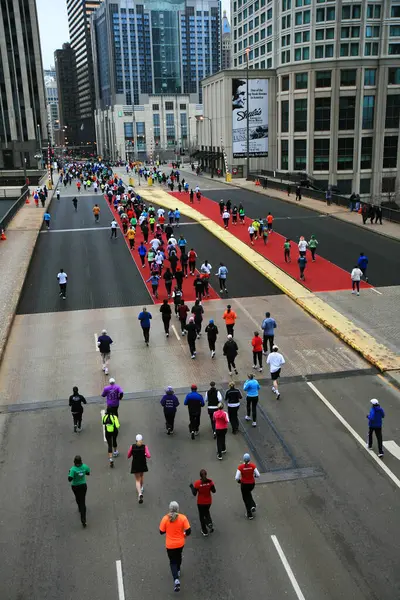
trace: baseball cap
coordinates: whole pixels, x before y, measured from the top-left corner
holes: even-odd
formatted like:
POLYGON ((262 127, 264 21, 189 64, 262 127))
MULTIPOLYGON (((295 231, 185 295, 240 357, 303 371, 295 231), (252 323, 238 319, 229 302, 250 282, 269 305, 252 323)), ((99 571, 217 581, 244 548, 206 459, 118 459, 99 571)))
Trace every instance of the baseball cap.
POLYGON ((273 351, 277 351, 278 350, 278 346, 277 345, 273 345, 272 349, 273 351))
POLYGON ((114 384, 115 383, 115 379, 114 378, 110 378, 109 381, 110 384, 114 384))
POLYGON ((249 462, 250 460, 250 455, 247 453, 246 452, 243 456, 243 461, 245 462, 249 462))
POLYGON ((197 385, 196 384, 192 384, 191 387, 192 390, 197 390, 197 385))
POLYGON ((107 334, 107 332, 104 328, 102 331, 102 334, 107 334))
POLYGON ((137 434, 136 437, 136 441, 139 442, 137 441, 141 441, 143 440, 143 436, 141 434, 137 434))
POLYGON ((230 334, 228 334, 227 339, 230 340, 234 337, 230 334))
POLYGON ((209 322, 209 324, 214 324, 214 320, 212 319, 210 319, 209 322))
POLYGON ((376 405, 380 404, 378 403, 380 402, 376 399, 372 399, 370 400, 371 404, 376 405))
POLYGON ((165 390, 168 394, 168 392, 173 392, 173 390, 172 386, 167 386, 165 390))

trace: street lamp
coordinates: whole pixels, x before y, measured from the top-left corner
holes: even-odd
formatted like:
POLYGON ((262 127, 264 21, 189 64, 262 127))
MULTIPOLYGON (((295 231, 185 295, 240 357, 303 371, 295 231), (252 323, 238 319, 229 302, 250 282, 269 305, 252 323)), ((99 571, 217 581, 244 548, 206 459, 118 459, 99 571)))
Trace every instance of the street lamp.
POLYGON ((41 133, 40 124, 37 124, 37 129, 39 145, 40 157, 40 168, 42 168, 43 162, 42 148, 42 144, 41 133))
POLYGON ((212 128, 212 120, 210 117, 203 115, 202 114, 199 118, 202 122, 205 118, 209 121, 210 125, 210 135, 211 149, 210 158, 211 174, 211 178, 215 177, 214 176, 214 172, 213 159, 211 156, 213 152, 213 147, 212 128))
POLYGON ((248 46, 245 50, 246 58, 246 117, 247 121, 246 138, 246 153, 247 167, 246 180, 250 179, 249 175, 250 173, 250 162, 249 143, 250 139, 249 128, 249 73, 249 57, 250 49, 248 46))

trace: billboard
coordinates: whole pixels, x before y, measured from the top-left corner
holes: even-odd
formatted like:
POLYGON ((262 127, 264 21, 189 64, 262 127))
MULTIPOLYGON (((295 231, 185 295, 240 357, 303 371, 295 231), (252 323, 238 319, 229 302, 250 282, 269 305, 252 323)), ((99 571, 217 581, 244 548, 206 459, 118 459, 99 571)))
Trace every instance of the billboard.
MULTIPOLYGON (((268 79, 249 79, 248 83, 249 95, 248 110, 249 108, 249 153, 250 157, 255 157, 268 156, 268 79)), ((246 79, 232 79, 232 149, 234 158, 247 157, 247 104, 246 79)))

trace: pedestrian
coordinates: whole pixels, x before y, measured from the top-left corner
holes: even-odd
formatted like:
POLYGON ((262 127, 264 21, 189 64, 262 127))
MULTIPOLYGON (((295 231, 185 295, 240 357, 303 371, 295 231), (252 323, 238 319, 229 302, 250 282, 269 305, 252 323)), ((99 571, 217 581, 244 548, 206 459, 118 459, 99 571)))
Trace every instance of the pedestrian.
POLYGON ((215 358, 215 347, 218 334, 219 333, 218 328, 215 324, 213 319, 210 319, 208 324, 205 329, 206 335, 207 333, 207 338, 211 354, 211 358, 215 358))
POLYGON ((285 363, 285 360, 283 356, 278 350, 278 346, 274 345, 271 352, 267 358, 267 365, 269 363, 272 382, 273 383, 272 388, 273 393, 275 393, 277 397, 276 399, 279 400, 280 394, 278 387, 278 379, 280 378, 281 368, 285 363))
POLYGON ((153 273, 147 281, 146 279, 146 283, 150 282, 151 284, 153 296, 157 299, 158 299, 158 288, 159 284, 160 276, 155 273, 153 273))
POLYGON ((138 248, 138 253, 140 257, 142 265, 142 268, 145 268, 145 259, 147 254, 147 250, 143 242, 140 242, 140 246, 138 248))
POLYGON ((181 255, 185 253, 186 251, 186 249, 187 241, 183 235, 180 235, 178 242, 178 245, 181 252, 181 255))
POLYGON ((368 207, 366 203, 363 203, 362 205, 361 212, 362 216, 363 224, 367 224, 366 223, 368 216, 368 207))
POLYGON ((183 279, 184 277, 182 269, 179 263, 176 265, 175 276, 177 286, 181 291, 182 289, 183 283, 183 279))
POLYGON ((193 203, 194 199, 194 193, 193 189, 190 189, 190 203, 193 203))
POLYGON ((204 399, 202 395, 198 393, 197 389, 197 385, 193 384, 191 387, 191 392, 187 394, 184 401, 184 405, 188 407, 189 417, 189 430, 192 441, 199 434, 199 430, 201 417, 201 408, 204 407, 204 399))
POLYGON ((262 236, 264 244, 265 245, 267 245, 268 241, 268 237, 270 232, 267 226, 266 226, 264 222, 262 225, 262 236))
POLYGON ((100 208, 97 204, 95 204, 92 210, 94 216, 95 222, 95 223, 99 222, 100 208))
POLYGON ((186 279, 188 276, 188 264, 189 258, 187 253, 185 252, 184 251, 181 255, 180 260, 183 274, 186 279))
POLYGON ((175 224, 176 222, 176 227, 179 227, 180 221, 180 212, 178 208, 176 208, 174 212, 175 224))
POLYGON ((114 457, 119 456, 119 452, 117 448, 117 442, 118 432, 120 425, 118 417, 111 408, 107 408, 106 413, 103 417, 102 421, 104 426, 105 433, 105 437, 107 442, 108 448, 108 454, 110 467, 113 468, 114 466, 114 457))
POLYGON ((378 399, 371 399, 370 403, 372 405, 369 413, 367 416, 369 424, 368 440, 367 444, 367 448, 371 450, 373 442, 373 434, 374 432, 378 443, 378 455, 381 459, 384 456, 382 440, 382 421, 385 416, 385 412, 380 405, 378 399))
POLYGON ((307 241, 305 240, 304 236, 301 236, 299 240, 298 246, 299 254, 300 257, 305 257, 308 245, 307 241))
POLYGON ((148 472, 147 459, 151 458, 150 451, 143 441, 143 436, 140 434, 136 434, 135 443, 130 446, 128 453, 127 458, 132 458, 131 467, 131 474, 135 475, 137 494, 138 492, 138 503, 143 504, 144 482, 144 473, 148 472))
POLYGON ((214 438, 216 437, 215 428, 215 422, 213 416, 218 407, 218 404, 223 401, 222 395, 220 391, 216 389, 216 383, 213 381, 211 381, 209 390, 205 393, 205 402, 207 403, 208 413, 210 420, 214 438))
POLYGON ((225 210, 225 204, 223 199, 222 198, 219 202, 219 203, 220 216, 222 217, 225 210))
POLYGON ((183 294, 182 290, 177 287, 179 286, 175 286, 172 296, 174 303, 174 308, 175 314, 178 318, 179 317, 178 308, 181 303, 181 301, 183 298, 183 294))
POLYGON ((173 434, 174 430, 174 424, 177 408, 179 405, 179 401, 172 388, 173 387, 169 386, 165 389, 165 393, 161 399, 160 403, 163 408, 165 420, 166 431, 168 435, 173 434))
POLYGON ((228 291, 226 287, 226 283, 228 271, 227 267, 221 262, 217 272, 216 275, 219 279, 220 293, 224 293, 222 292, 228 293, 228 291))
POLYGON ((122 388, 116 384, 114 378, 109 378, 109 385, 104 387, 104 388, 101 396, 106 398, 106 408, 112 412, 112 414, 118 415, 120 400, 122 399, 124 394, 122 388))
POLYGON ((277 326, 276 320, 270 317, 270 312, 265 312, 265 318, 262 323, 261 327, 263 331, 263 351, 266 356, 267 352, 268 344, 269 344, 271 353, 272 352, 272 348, 274 344, 274 331, 277 326))
POLYGON ((362 272, 366 282, 368 282, 368 278, 366 274, 367 273, 367 269, 368 263, 369 261, 367 256, 362 252, 361 252, 357 262, 358 266, 362 272))
POLYGON ((235 360, 238 353, 238 347, 231 334, 229 334, 225 343, 223 347, 223 355, 226 356, 229 371, 229 375, 232 375, 232 366, 236 374, 238 374, 238 371, 236 367, 235 360))
POLYGON ((43 216, 44 223, 48 231, 50 229, 50 225, 51 215, 47 212, 45 212, 43 216))
POLYGON ((248 232, 250 237, 250 241, 251 245, 254 245, 254 238, 256 233, 256 229, 254 227, 252 223, 248 228, 248 232))
POLYGON ((285 263, 289 263, 291 262, 291 258, 290 254, 291 250, 291 242, 289 238, 286 238, 284 244, 284 259, 285 263))
POLYGON ((266 218, 267 224, 267 229, 269 233, 272 233, 273 231, 273 222, 274 218, 272 214, 269 212, 266 218))
POLYGON ((251 421, 250 413, 252 413, 252 426, 256 428, 257 422, 257 406, 259 398, 259 394, 260 386, 259 382, 255 379, 253 374, 250 373, 245 383, 243 388, 246 393, 246 412, 245 421, 251 421))
POLYGON ((239 389, 235 387, 234 382, 230 382, 229 387, 225 394, 225 401, 227 405, 228 411, 228 416, 231 424, 232 430, 232 434, 236 434, 238 432, 239 428, 238 412, 240 407, 240 402, 242 398, 242 395, 239 389))
POLYGON ((297 261, 299 266, 300 276, 300 280, 305 281, 304 271, 305 271, 307 260, 305 256, 299 256, 298 260, 297 261))
POLYGON ((235 312, 232 309, 230 304, 228 304, 226 309, 223 315, 223 318, 225 321, 226 326, 227 334, 232 336, 233 338, 234 336, 234 327, 236 322, 237 316, 235 312))
POLYGON ((197 504, 202 535, 206 537, 214 531, 212 519, 210 513, 210 509, 212 502, 212 493, 216 493, 216 489, 213 481, 207 477, 207 471, 204 469, 200 469, 200 479, 190 484, 190 487, 194 496, 197 497, 197 504))
POLYGON ((352 287, 352 294, 357 294, 359 297, 360 293, 360 283, 362 275, 362 271, 356 264, 351 273, 352 287))
POLYGON ((97 340, 97 344, 102 360, 102 369, 106 376, 109 371, 108 367, 110 359, 111 345, 113 341, 107 333, 106 329, 103 329, 101 334, 97 340))
POLYGON ((246 452, 243 457, 243 463, 238 466, 235 477, 236 481, 240 484, 243 501, 245 505, 246 511, 245 516, 251 521, 254 517, 254 513, 256 510, 256 504, 253 498, 252 493, 255 486, 255 478, 259 478, 260 474, 255 464, 250 461, 250 455, 246 452))
POLYGON ((182 560, 182 554, 186 539, 191 533, 190 523, 185 515, 179 513, 179 505, 175 500, 169 503, 169 513, 164 516, 160 523, 159 530, 161 534, 166 534, 166 547, 167 553, 170 563, 171 572, 174 580, 174 592, 180 592, 180 572, 182 560))
POLYGON ((194 317, 190 317, 188 322, 185 326, 185 330, 187 333, 187 339, 190 352, 192 360, 196 358, 196 346, 197 332, 197 328, 194 321, 194 317))
POLYGON ((245 212, 243 207, 241 203, 239 206, 239 219, 243 226, 244 224, 245 226, 245 212))
POLYGON ((74 432, 81 432, 82 428, 82 422, 83 408, 82 404, 87 404, 86 400, 83 395, 79 394, 78 386, 73 386, 73 394, 69 398, 69 406, 71 407, 71 411, 73 419, 74 432))
POLYGON ((312 262, 315 262, 315 255, 316 249, 318 245, 318 242, 314 234, 312 234, 311 237, 310 241, 308 242, 308 246, 311 252, 312 258, 312 262))
POLYGON ((64 269, 60 268, 60 272, 58 273, 57 277, 59 284, 59 296, 63 298, 65 301, 66 297, 66 292, 68 277, 66 273, 65 274, 64 269))
POLYGON ((74 208, 75 212, 77 212, 78 200, 75 196, 72 200, 72 201, 74 208))
POLYGON ((227 412, 223 410, 224 406, 222 402, 219 402, 217 409, 214 413, 213 418, 214 418, 215 426, 217 449, 217 459, 222 460, 222 455, 226 453, 226 432, 227 434, 229 420, 227 412))
POLYGON ((142 328, 144 339, 147 347, 148 345, 149 347, 149 340, 150 328, 152 316, 150 312, 148 312, 146 307, 143 307, 143 310, 139 313, 138 318, 139 321, 142 328))
POLYGON ((134 228, 131 224, 129 228, 127 231, 126 235, 129 242, 130 248, 131 250, 134 249, 135 243, 135 237, 136 233, 134 228))
POLYGON ((297 201, 301 201, 302 197, 301 191, 301 187, 299 185, 297 186, 296 187, 296 195, 295 200, 297 201))
POLYGON ((160 308, 160 312, 162 316, 163 326, 164 324, 164 329, 167 339, 169 336, 169 329, 172 313, 172 311, 167 299, 164 299, 162 304, 160 308))
POLYGON ((263 368, 262 367, 263 345, 263 340, 260 336, 256 330, 252 339, 251 343, 252 347, 253 363, 253 369, 257 369, 257 359, 259 366, 259 372, 262 372, 263 368))
POLYGON ((111 232, 110 239, 114 237, 115 238, 117 238, 117 232, 118 224, 114 218, 111 223, 111 232))
POLYGON ((230 213, 225 209, 222 215, 222 217, 224 224, 225 229, 227 229, 229 225, 230 213))
POLYGON ((173 225, 175 216, 175 214, 174 210, 170 209, 168 212, 169 224, 172 225, 173 225))
POLYGON ((200 300, 201 302, 204 292, 204 282, 198 273, 193 283, 194 289, 195 289, 196 299, 200 300))
POLYGON ((291 185, 289 184, 287 184, 287 188, 285 189, 287 189, 287 193, 288 197, 290 196, 291 192, 291 185))
POLYGON ((74 465, 69 469, 68 480, 71 484, 71 487, 74 494, 79 511, 82 525, 85 529, 87 525, 86 518, 86 502, 85 502, 87 490, 86 477, 90 475, 90 468, 84 463, 83 463, 80 455, 76 455, 74 459, 74 465))
POLYGON ((203 318, 204 310, 203 306, 201 304, 199 299, 196 299, 195 303, 191 310, 191 314, 192 313, 194 317, 194 321, 196 328, 197 338, 199 339, 201 335, 201 331, 203 318))
POLYGON ((232 223, 235 227, 237 224, 238 212, 238 208, 235 204, 232 209, 232 223))
POLYGON ((382 226, 382 207, 377 205, 375 208, 375 224, 377 224, 379 219, 379 221, 382 226))
POLYGON ((185 330, 186 325, 187 315, 190 311, 189 307, 186 305, 183 299, 181 299, 179 305, 177 306, 178 316, 180 323, 181 329, 181 333, 182 335, 186 335, 186 328, 185 330))
POLYGON ((197 254, 193 248, 191 248, 188 254, 188 260, 190 276, 191 275, 193 276, 196 269, 196 264, 197 254))
POLYGON ((369 204, 368 207, 368 217, 370 220, 371 225, 375 216, 375 206, 371 204, 369 204))
POLYGON ((169 299, 171 296, 173 279, 174 277, 169 267, 167 267, 165 272, 162 277, 163 277, 168 297, 169 299))

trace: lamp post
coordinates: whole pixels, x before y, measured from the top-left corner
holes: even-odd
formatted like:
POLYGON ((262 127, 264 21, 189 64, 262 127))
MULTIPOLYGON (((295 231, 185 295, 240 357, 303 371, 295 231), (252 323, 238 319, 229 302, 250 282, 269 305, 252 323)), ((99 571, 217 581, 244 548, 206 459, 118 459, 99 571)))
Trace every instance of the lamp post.
POLYGON ((249 57, 250 49, 248 46, 245 51, 246 55, 246 121, 247 125, 246 132, 246 153, 247 167, 246 180, 250 179, 249 175, 250 173, 250 159, 249 144, 250 140, 249 121, 250 121, 249 116, 249 57))
POLYGON ((40 124, 37 124, 37 129, 39 146, 40 160, 40 168, 42 168, 43 164, 42 145, 41 133, 40 124))
POLYGON ((210 125, 210 139, 211 145, 210 160, 211 174, 211 178, 215 177, 214 176, 214 162, 212 157, 211 159, 211 155, 213 152, 213 146, 212 127, 212 120, 209 116, 201 115, 203 116, 199 117, 202 122, 205 118, 209 121, 210 125))

